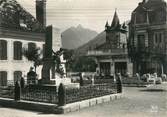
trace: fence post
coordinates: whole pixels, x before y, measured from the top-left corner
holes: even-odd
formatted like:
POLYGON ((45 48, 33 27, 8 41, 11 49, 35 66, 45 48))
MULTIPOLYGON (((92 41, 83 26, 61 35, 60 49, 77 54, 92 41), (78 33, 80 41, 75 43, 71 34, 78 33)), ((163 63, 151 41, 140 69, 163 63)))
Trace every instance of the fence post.
POLYGON ((14 95, 14 99, 17 101, 20 100, 21 93, 21 89, 20 85, 18 81, 16 81, 15 86, 14 93, 15 91, 14 95))
POLYGON ((79 73, 80 80, 79 84, 80 82, 80 86, 83 86, 84 85, 83 80, 82 73, 79 73))
POLYGON ((64 106, 66 103, 66 93, 64 85, 62 83, 59 85, 58 92, 58 105, 60 106, 64 106))
POLYGON ((117 93, 122 93, 122 83, 121 74, 119 72, 117 75, 117 83, 116 81, 117 85, 117 93))
POLYGON ((21 77, 20 83, 21 89, 21 93, 23 90, 25 85, 25 81, 23 77, 21 77))

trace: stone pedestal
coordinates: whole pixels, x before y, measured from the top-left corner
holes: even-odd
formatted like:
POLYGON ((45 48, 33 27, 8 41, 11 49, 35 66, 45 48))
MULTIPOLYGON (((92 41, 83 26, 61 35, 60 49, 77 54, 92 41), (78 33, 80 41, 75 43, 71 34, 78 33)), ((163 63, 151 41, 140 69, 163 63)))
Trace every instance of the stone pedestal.
MULTIPOLYGON (((56 67, 54 62, 56 62, 52 59, 54 58, 54 54, 58 54, 56 52, 60 51, 61 45, 62 45, 61 42, 61 34, 60 30, 51 26, 48 26, 46 29, 46 34, 45 49, 43 65, 42 72, 42 76, 41 83, 46 85, 46 84, 57 85, 61 84, 57 82, 59 82, 59 79, 64 79, 62 78, 61 77, 61 76, 56 74, 56 67)), ((60 62, 62 63, 60 63, 64 71, 65 74, 66 72, 65 65, 66 61, 63 59, 63 55, 61 54, 57 56, 61 57, 60 58, 60 62)), ((65 77, 64 75, 63 77, 65 77)))
POLYGON ((50 78, 51 76, 51 71, 53 64, 52 60, 48 58, 49 59, 44 59, 42 71, 42 76, 41 83, 44 84, 51 84, 50 78))

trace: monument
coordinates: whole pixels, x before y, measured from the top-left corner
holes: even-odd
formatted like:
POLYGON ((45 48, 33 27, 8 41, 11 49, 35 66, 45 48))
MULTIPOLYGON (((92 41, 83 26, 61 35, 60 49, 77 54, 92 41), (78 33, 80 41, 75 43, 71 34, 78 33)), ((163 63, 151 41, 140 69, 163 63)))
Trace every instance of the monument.
POLYGON ((46 26, 46 0, 37 0, 37 10, 39 10, 43 11, 38 13, 42 13, 42 15, 38 14, 37 17, 40 21, 45 29, 45 44, 44 49, 43 60, 42 75, 41 84, 44 85, 50 85, 59 86, 61 82, 62 83, 65 85, 70 85, 79 87, 78 86, 78 84, 71 83, 71 79, 70 78, 66 78, 66 72, 65 65, 66 61, 64 60, 62 48, 61 49, 62 45, 61 36, 60 30, 56 28, 51 25, 50 26, 46 26))
POLYGON ((63 53, 61 49, 62 44, 61 43, 61 34, 59 29, 55 28, 51 25, 46 27, 46 38, 45 42, 44 57, 43 61, 42 76, 42 84, 48 84, 59 85, 59 83, 63 80, 61 79, 65 79, 66 75, 65 62, 66 62, 63 58, 63 53), (63 74, 58 73, 58 69, 60 69, 61 67, 63 74), (58 63, 59 61, 59 65, 58 63), (56 57, 58 58, 55 58, 56 57))
POLYGON ((55 28, 51 25, 50 26, 46 26, 46 0, 36 0, 36 18, 41 24, 45 30, 45 42, 43 58, 42 76, 41 83, 44 84, 56 84, 56 80, 58 83, 58 79, 65 77, 66 77, 65 74, 66 71, 65 66, 65 59, 64 61, 62 53, 58 53, 60 54, 56 56, 59 61, 59 65, 56 65, 56 61, 55 56, 57 53, 61 51, 61 45, 62 47, 61 40, 61 34, 59 29, 55 28), (61 67, 61 68, 64 73, 62 74, 56 73, 57 67, 61 67))

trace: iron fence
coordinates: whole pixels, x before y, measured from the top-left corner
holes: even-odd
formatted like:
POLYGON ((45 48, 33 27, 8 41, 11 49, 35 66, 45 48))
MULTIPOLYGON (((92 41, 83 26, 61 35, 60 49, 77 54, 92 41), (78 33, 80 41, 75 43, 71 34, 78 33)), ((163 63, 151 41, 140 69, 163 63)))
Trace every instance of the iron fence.
MULTIPOLYGON (((92 84, 84 86, 82 86, 79 88, 69 88, 69 87, 65 89, 65 98, 66 104, 80 101, 93 98, 99 97, 103 96, 117 93, 117 84, 111 81, 109 82, 107 79, 108 83, 104 83, 96 84, 92 85, 92 84)), ((33 85, 29 84, 31 85, 27 85, 22 89, 21 90, 21 99, 24 100, 30 101, 43 102, 47 103, 58 104, 59 99, 58 96, 58 90, 56 86, 51 86, 37 85, 33 85)), ((7 90, 5 95, 3 93, 3 97, 4 96, 12 98, 14 97, 14 88, 13 86, 9 86, 13 88, 8 89, 8 86, 6 90, 7 90)), ((4 89, 3 90, 4 92, 4 89)))
POLYGON ((41 102, 52 103, 57 104, 58 102, 58 98, 57 87, 55 86, 49 86, 33 85, 29 85, 27 86, 22 90, 21 99, 23 100, 34 101, 41 102))
MULTIPOLYGON (((15 81, 13 80, 7 80, 7 86, 14 86, 15 85, 15 81)), ((24 81, 25 85, 27 85, 27 79, 24 79, 25 83, 24 81)))
POLYGON ((76 88, 74 89, 66 89, 66 101, 67 105, 69 103, 71 103, 84 100, 94 98, 103 96, 117 93, 117 89, 116 84, 112 84, 112 83, 110 84, 100 84, 85 86, 83 86, 77 89, 76 88))

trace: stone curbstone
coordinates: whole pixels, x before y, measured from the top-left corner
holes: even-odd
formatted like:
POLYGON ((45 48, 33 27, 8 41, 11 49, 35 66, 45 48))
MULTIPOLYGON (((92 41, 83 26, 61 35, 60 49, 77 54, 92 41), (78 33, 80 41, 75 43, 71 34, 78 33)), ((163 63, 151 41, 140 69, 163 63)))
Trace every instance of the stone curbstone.
POLYGON ((36 102, 37 103, 32 103, 28 101, 24 101, 20 100, 22 101, 17 101, 10 99, 5 99, 1 98, 0 101, 0 105, 5 106, 3 107, 8 107, 20 109, 33 110, 33 111, 36 110, 34 111, 45 112, 53 112, 55 107, 55 105, 53 104, 47 104, 36 102))
POLYGON ((97 100, 96 102, 97 99, 90 99, 89 102, 89 106, 93 106, 97 104, 97 100))
POLYGON ((11 107, 14 108, 30 110, 42 112, 48 112, 48 111, 52 113, 61 114, 67 113, 80 110, 81 109, 88 107, 94 106, 98 104, 104 103, 118 99, 123 98, 123 93, 119 93, 121 94, 114 94, 101 97, 94 98, 92 99, 84 100, 82 101, 69 104, 67 104, 64 106, 58 106, 54 104, 44 103, 37 102, 25 101, 17 101, 17 102, 11 99, 4 98, 0 98, 0 105, 7 107, 11 107))
POLYGON ((74 103, 76 104, 72 104, 68 107, 70 107, 70 111, 73 112, 73 111, 77 111, 81 108, 80 107, 79 103, 74 103))
POLYGON ((80 109, 84 108, 89 107, 89 104, 90 106, 89 100, 83 100, 85 101, 81 101, 80 104, 80 109))
POLYGON ((96 99, 96 103, 99 104, 103 103, 103 99, 101 97, 96 99))

